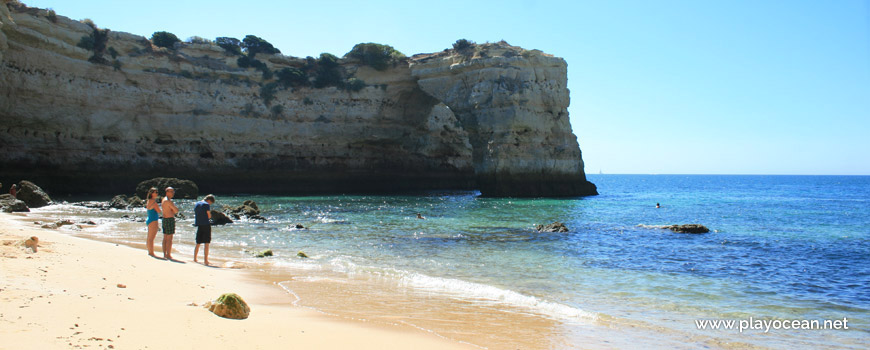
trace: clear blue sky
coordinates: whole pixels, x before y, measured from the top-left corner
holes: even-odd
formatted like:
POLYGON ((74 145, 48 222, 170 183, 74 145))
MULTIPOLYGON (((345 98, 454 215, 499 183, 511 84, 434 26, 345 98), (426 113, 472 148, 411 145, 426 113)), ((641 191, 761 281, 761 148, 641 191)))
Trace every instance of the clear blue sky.
POLYGON ((479 42, 503 40, 530 49, 537 49, 565 58, 569 64, 570 116, 589 173, 772 174, 870 174, 870 1, 851 0, 657 1, 426 1, 191 1, 23 0, 27 5, 54 9, 60 14, 76 19, 91 18, 101 27, 148 36, 155 31, 170 31, 183 39, 195 35, 204 37, 257 35, 276 45, 285 55, 314 56, 326 51, 341 56, 358 42, 388 43, 407 55, 444 50, 460 37, 479 42))

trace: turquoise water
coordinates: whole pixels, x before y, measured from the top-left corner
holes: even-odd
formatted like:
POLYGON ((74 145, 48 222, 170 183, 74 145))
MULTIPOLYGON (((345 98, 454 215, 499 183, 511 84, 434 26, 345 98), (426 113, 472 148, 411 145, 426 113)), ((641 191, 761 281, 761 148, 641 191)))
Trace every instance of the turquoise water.
MULTIPOLYGON (((502 307, 557 321, 565 337, 594 334, 607 338, 606 329, 623 330, 618 337, 636 337, 661 347, 741 347, 749 345, 777 348, 867 348, 870 341, 870 177, 811 176, 591 175, 590 180, 598 185, 600 196, 572 199, 486 199, 467 192, 428 193, 410 196, 326 196, 318 197, 218 196, 218 204, 235 205, 248 198, 257 201, 268 223, 242 221, 214 229, 215 244, 232 258, 254 261, 249 252, 271 247, 277 254, 269 262, 291 270, 299 277, 282 285, 306 303, 310 297, 296 290, 306 281, 375 279, 395 293, 409 290, 502 307), (849 330, 819 331, 797 330, 746 331, 697 329, 694 319, 750 319, 848 319, 849 330), (678 234, 648 226, 699 222, 714 231, 701 235, 678 234), (537 233, 533 226, 561 220, 571 229, 568 233, 537 233), (303 251, 312 259, 297 259, 296 252, 303 251), (291 228, 298 222, 308 229, 291 228), (427 220, 414 218, 419 211, 427 220)), ((182 202, 183 213, 192 221, 192 203, 182 202)), ((308 306, 328 308, 337 301, 311 302, 308 306)), ((561 347, 589 344, 567 340, 561 347)), ((603 346, 632 347, 629 341, 603 346)), ((371 312, 390 313, 390 306, 371 312)))

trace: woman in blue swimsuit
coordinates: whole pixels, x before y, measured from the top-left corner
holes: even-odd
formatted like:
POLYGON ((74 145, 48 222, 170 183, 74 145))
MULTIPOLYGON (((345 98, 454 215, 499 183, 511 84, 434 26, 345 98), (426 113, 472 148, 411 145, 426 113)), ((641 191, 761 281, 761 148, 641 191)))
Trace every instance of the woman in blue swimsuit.
POLYGON ((148 233, 146 243, 149 255, 155 258, 154 251, 154 242, 158 229, 158 220, 161 209, 159 205, 157 204, 156 199, 158 197, 157 188, 151 187, 147 193, 146 208, 148 217, 146 221, 146 225, 148 228, 148 233))

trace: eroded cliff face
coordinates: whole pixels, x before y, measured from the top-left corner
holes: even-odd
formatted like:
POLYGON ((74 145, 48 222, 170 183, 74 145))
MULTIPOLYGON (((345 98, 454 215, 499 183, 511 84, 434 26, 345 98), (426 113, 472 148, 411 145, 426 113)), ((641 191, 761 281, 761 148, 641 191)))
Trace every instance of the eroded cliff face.
POLYGON ((529 51, 507 45, 487 44, 480 48, 415 56, 411 62, 412 75, 417 78, 421 89, 443 102, 451 109, 468 132, 473 149, 473 164, 480 188, 484 194, 496 196, 521 196, 531 193, 544 196, 585 195, 597 193, 595 187, 586 180, 580 150, 568 118, 569 92, 567 88, 567 64, 563 59, 544 54, 536 50, 529 51))
MULTIPOLYGON (((367 85, 358 91, 333 87, 278 87, 257 70, 238 67, 237 57, 212 44, 180 44, 173 50, 155 47, 146 38, 112 30, 105 45, 117 53, 108 64, 92 63, 93 52, 75 45, 95 30, 91 26, 39 9, 4 5, 0 7, 0 159, 3 180, 32 179, 50 191, 103 193, 127 191, 139 181, 156 175, 194 179, 207 192, 331 193, 480 188, 485 195, 554 196, 594 194, 594 186, 585 181, 579 148, 567 118, 568 93, 565 84, 565 61, 505 44, 484 44, 464 53, 452 51, 397 61, 386 71, 377 71, 352 59, 339 60, 342 75, 363 80, 367 85)), ((304 67, 307 61, 285 55, 257 55, 271 71, 304 67)))

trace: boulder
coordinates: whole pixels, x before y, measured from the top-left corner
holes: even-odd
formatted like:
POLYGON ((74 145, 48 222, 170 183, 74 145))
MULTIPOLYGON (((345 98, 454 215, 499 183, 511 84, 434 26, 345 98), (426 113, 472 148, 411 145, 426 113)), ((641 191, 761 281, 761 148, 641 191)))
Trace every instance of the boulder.
POLYGON ((132 196, 127 199, 128 208, 143 207, 145 206, 145 202, 143 199, 136 195, 132 196))
POLYGON ((271 249, 267 249, 255 255, 255 257, 260 258, 268 257, 269 256, 273 256, 273 252, 271 249))
POLYGON ((307 256, 304 252, 300 251, 297 253, 297 257, 304 258, 309 258, 309 256, 307 256))
POLYGON ((148 190, 152 187, 156 187, 161 196, 164 195, 165 188, 172 187, 175 189, 175 198, 184 199, 196 199, 199 192, 198 186, 193 181, 174 178, 165 178, 161 177, 143 181, 138 184, 136 188, 136 195, 141 198, 145 198, 148 190))
POLYGON ((686 224, 682 225, 675 225, 665 226, 664 228, 670 229, 671 231, 679 233, 686 233, 695 234, 708 233, 710 230, 706 227, 702 225, 698 224, 686 224))
POLYGON ((223 213, 215 210, 211 210, 211 217, 212 225, 223 225, 233 223, 233 221, 223 213))
POLYGON ((24 180, 18 184, 19 187, 16 198, 24 202, 29 208, 37 208, 49 205, 52 201, 50 197, 38 186, 32 182, 24 180))
POLYGON ((225 293, 213 302, 206 303, 206 307, 213 313, 218 316, 231 319, 246 319, 250 313, 250 308, 247 304, 241 297, 234 293, 225 293))
POLYGON ((537 231, 542 232, 569 232, 569 230, 565 225, 564 223, 558 222, 553 222, 555 223, 544 225, 537 225, 536 227, 537 231))
POLYGON ((298 229, 305 229, 305 226, 301 224, 295 224, 295 228, 298 229))
POLYGON ((125 195, 116 195, 111 199, 105 207, 110 208, 122 210, 134 208, 139 207, 144 207, 145 203, 142 199, 135 195, 129 198, 125 195))
POLYGON ((257 211, 257 213, 259 213, 259 209, 256 203, 252 200, 247 200, 243 202, 243 206, 247 206, 251 207, 257 211))
POLYGON ((128 208, 127 196, 123 195, 115 195, 109 202, 108 207, 110 208, 123 210, 128 208))
POLYGON ((14 212, 28 212, 30 211, 26 203, 16 198, 10 194, 2 194, 0 197, 0 211, 9 213, 14 212))
POLYGON ((260 211, 257 205, 254 201, 250 200, 246 200, 243 204, 237 207, 229 209, 230 213, 234 214, 238 216, 242 215, 246 216, 250 218, 259 215, 260 211))
POLYGON ((53 223, 48 223, 50 224, 45 224, 41 226, 41 228, 48 229, 57 229, 58 227, 57 225, 53 223))

